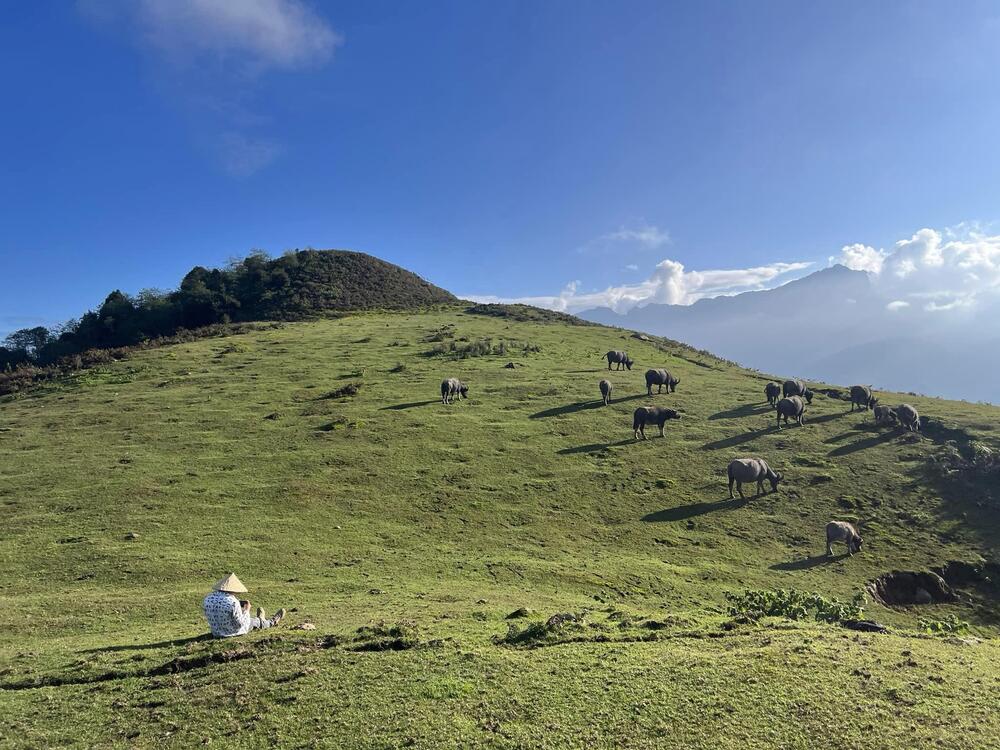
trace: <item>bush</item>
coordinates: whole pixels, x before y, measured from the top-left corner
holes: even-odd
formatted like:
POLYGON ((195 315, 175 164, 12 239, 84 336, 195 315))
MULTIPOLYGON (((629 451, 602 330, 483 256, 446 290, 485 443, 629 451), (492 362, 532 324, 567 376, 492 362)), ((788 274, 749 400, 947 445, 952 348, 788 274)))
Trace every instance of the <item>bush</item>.
POLYGON ((864 592, 857 592, 850 603, 843 603, 816 593, 808 593, 785 589, 769 590, 749 589, 740 594, 727 593, 726 598, 730 603, 728 613, 735 618, 756 621, 766 616, 784 617, 794 620, 804 620, 812 610, 817 621, 836 623, 846 619, 860 619, 865 601, 864 592))
POLYGON ((503 356, 512 353, 530 354, 541 352, 541 347, 533 343, 514 340, 502 339, 495 343, 492 338, 484 338, 466 343, 455 341, 437 344, 426 352, 426 356, 448 356, 458 359, 485 356, 503 356))
POLYGON ((919 625, 926 633, 934 635, 955 635, 967 633, 969 628, 969 623, 961 620, 954 614, 943 620, 920 619, 919 625))

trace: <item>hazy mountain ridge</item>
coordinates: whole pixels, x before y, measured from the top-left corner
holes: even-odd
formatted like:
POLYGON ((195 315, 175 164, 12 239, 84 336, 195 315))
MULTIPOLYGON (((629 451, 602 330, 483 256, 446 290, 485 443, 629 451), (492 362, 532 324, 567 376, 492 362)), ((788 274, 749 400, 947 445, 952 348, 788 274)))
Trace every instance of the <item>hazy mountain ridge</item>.
POLYGON ((894 311, 887 307, 890 301, 864 273, 836 265, 774 289, 700 300, 690 306, 651 304, 620 314, 603 307, 578 313, 585 320, 668 336, 764 371, 846 384, 867 383, 883 388, 978 401, 1000 402, 1000 384, 987 376, 1000 365, 1000 335, 983 335, 983 321, 991 320, 990 310, 933 312, 916 306, 894 311))

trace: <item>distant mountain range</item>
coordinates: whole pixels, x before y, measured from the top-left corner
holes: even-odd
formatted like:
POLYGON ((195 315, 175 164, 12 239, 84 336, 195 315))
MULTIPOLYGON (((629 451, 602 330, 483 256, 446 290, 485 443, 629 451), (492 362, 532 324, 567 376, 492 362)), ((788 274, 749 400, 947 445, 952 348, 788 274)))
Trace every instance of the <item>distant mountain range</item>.
POLYGON ((765 372, 843 384, 868 384, 888 389, 1000 404, 1000 332, 996 323, 1000 309, 934 312, 917 306, 894 311, 867 274, 836 265, 774 289, 700 300, 692 305, 649 304, 620 314, 608 308, 597 308, 577 313, 584 320, 670 337, 765 372))

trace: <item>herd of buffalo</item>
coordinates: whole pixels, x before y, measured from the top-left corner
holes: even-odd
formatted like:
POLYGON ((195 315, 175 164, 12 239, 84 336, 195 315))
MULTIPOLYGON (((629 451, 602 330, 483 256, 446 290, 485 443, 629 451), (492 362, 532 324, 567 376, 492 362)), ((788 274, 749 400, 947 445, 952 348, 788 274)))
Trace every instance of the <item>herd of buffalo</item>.
MULTIPOLYGON (((801 427, 807 405, 811 405, 814 395, 802 380, 787 380, 781 385, 774 382, 767 383, 764 390, 767 402, 776 412, 778 430, 791 419, 801 427)), ((895 408, 881 405, 869 386, 855 385, 850 388, 851 411, 873 410, 876 424, 898 423, 910 431, 919 431, 921 424, 919 414, 913 406, 905 403, 895 408)), ((757 483, 757 496, 764 493, 764 481, 769 482, 772 492, 776 491, 784 476, 771 468, 765 460, 758 458, 740 458, 729 462, 728 469, 729 497, 734 500, 734 486, 741 499, 745 499, 742 488, 743 483, 757 483)), ((668 420, 682 419, 678 411, 658 406, 641 406, 634 411, 633 426, 634 439, 646 439, 645 426, 654 425, 658 428, 660 437, 664 437, 664 426, 668 420)), ((844 543, 850 556, 859 551, 862 544, 862 538, 855 525, 844 521, 831 521, 826 526, 827 554, 832 555, 832 543, 844 543)), ((652 397, 654 384, 659 395, 666 386, 668 394, 675 392, 681 380, 664 369, 648 369, 645 374, 647 395, 652 397)), ((441 398, 443 405, 468 396, 468 387, 457 378, 449 378, 441 382, 441 398)), ((605 354, 609 370, 631 370, 634 362, 626 352, 612 350, 605 354)), ((604 405, 611 404, 613 385, 608 379, 602 379, 598 385, 604 405)))

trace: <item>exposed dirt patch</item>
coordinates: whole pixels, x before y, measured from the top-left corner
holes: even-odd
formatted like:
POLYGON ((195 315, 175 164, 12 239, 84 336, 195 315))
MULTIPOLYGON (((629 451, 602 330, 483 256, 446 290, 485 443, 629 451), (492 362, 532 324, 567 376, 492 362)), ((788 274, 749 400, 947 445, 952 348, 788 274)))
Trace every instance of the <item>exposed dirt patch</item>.
POLYGON ((341 387, 327 393, 319 397, 321 400, 349 398, 357 395, 363 384, 360 382, 350 382, 341 387))
POLYGON ((867 590, 876 601, 886 606, 903 606, 955 602, 958 598, 951 586, 939 574, 932 571, 892 571, 876 578, 868 584, 867 590))

